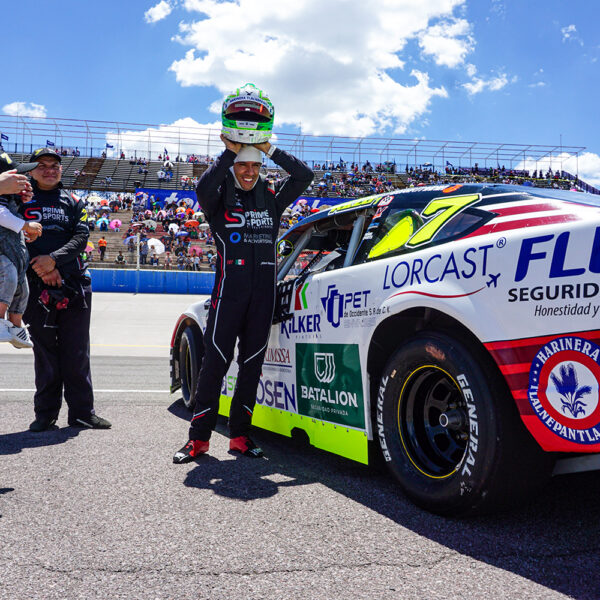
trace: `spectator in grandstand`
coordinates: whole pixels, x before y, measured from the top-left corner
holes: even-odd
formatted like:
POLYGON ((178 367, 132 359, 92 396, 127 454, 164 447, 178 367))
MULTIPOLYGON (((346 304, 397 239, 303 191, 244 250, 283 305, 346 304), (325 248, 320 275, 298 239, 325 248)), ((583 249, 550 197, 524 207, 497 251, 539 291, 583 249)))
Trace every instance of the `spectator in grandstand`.
POLYGON ((142 239, 140 243, 139 248, 140 260, 140 264, 144 265, 147 263, 148 249, 148 244, 146 239, 142 239))
POLYGON ((150 259, 150 265, 153 266, 159 266, 159 258, 156 253, 153 253, 150 259))
POLYGON ((115 259, 115 263, 118 264, 123 265, 127 264, 127 262, 121 250, 119 250, 118 253, 117 257, 115 259))
POLYGON ((6 153, 1 153, 0 158, 0 342, 10 342, 15 348, 31 348, 32 344, 27 329, 23 327, 22 318, 28 300, 29 290, 26 274, 28 262, 28 254, 25 244, 26 240, 31 242, 41 235, 42 227, 39 223, 25 221, 18 216, 18 207, 22 200, 29 201, 32 196, 32 188, 25 174, 36 167, 36 163, 16 165, 6 153))
POLYGON ((168 270, 171 269, 172 265, 171 253, 168 250, 165 254, 164 268, 168 270))
POLYGON ((63 396, 68 406, 68 422, 70 426, 97 429, 111 428, 110 422, 96 415, 90 369, 89 342, 92 291, 86 263, 80 258, 87 245, 89 234, 85 203, 62 189, 61 176, 62 172, 61 157, 51 148, 41 148, 34 151, 29 160, 39 163, 32 173, 33 198, 29 207, 22 207, 21 214, 25 220, 36 220, 53 235, 43 236, 28 245, 31 259, 27 275, 31 292, 24 317, 28 324, 34 347, 34 363, 36 391, 34 397, 35 420, 30 425, 30 431, 40 432, 51 428, 57 420, 63 396), (34 211, 26 210, 32 206, 38 208, 34 211))
POLYGON ((98 247, 100 255, 100 261, 104 261, 104 259, 107 247, 107 241, 103 235, 99 240, 98 243, 98 247))
POLYGON ((215 262, 216 281, 221 282, 213 290, 206 331, 204 354, 194 396, 194 414, 190 422, 189 441, 172 457, 175 463, 187 462, 208 451, 211 434, 216 424, 218 405, 222 381, 232 359, 235 345, 238 340, 238 377, 229 415, 230 449, 252 457, 261 457, 263 453, 248 435, 271 324, 274 298, 275 246, 280 218, 285 208, 303 192, 313 179, 314 174, 304 163, 266 141, 252 146, 245 146, 220 135, 226 149, 210 168, 204 172, 197 187, 198 200, 215 236, 221 257, 226 251, 227 261, 215 262), (262 153, 290 174, 279 186, 270 189, 260 172, 262 161, 262 153))

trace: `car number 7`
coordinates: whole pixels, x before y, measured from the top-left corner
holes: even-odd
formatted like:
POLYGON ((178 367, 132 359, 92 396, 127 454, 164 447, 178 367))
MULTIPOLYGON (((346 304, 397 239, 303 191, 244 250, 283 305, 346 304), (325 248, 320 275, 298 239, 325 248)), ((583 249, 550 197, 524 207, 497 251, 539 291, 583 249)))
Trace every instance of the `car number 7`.
POLYGON ((480 194, 473 194, 469 195, 453 196, 435 198, 428 204, 420 215, 425 219, 439 213, 434 217, 427 221, 405 244, 409 247, 415 247, 431 241, 442 228, 454 215, 479 201, 481 196, 480 194))

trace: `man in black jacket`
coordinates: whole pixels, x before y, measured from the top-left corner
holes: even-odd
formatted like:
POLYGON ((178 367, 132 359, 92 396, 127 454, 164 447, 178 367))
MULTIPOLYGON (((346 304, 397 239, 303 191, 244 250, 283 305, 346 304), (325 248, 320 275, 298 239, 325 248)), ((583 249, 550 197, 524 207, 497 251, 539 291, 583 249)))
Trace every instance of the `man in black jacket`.
POLYGON ((19 207, 23 220, 41 222, 44 235, 28 245, 31 262, 27 273, 30 289, 30 293, 25 316, 34 345, 34 360, 36 391, 34 397, 35 420, 30 425, 30 431, 40 432, 51 428, 56 422, 61 407, 63 392, 68 408, 68 422, 70 426, 99 429, 109 429, 111 424, 95 414, 89 355, 89 332, 91 309, 91 282, 86 273, 87 266, 81 258, 89 237, 87 214, 84 203, 62 189, 61 177, 62 171, 60 155, 50 148, 42 148, 33 152, 29 160, 39 164, 32 172, 33 199, 19 207))
POLYGON ((281 216, 286 207, 306 189, 313 179, 313 172, 301 161, 267 142, 253 145, 243 145, 222 137, 226 150, 202 176, 197 187, 198 200, 209 222, 217 250, 216 274, 204 339, 204 355, 194 396, 195 407, 190 426, 188 443, 172 457, 175 463, 184 463, 208 451, 210 435, 216 424, 221 385, 233 357, 235 343, 239 338, 238 353, 239 370, 229 416, 230 449, 252 457, 262 456, 262 452, 248 436, 260 376, 274 309, 276 274, 275 246, 281 216), (291 175, 271 187, 260 174, 262 164, 260 150, 291 175))

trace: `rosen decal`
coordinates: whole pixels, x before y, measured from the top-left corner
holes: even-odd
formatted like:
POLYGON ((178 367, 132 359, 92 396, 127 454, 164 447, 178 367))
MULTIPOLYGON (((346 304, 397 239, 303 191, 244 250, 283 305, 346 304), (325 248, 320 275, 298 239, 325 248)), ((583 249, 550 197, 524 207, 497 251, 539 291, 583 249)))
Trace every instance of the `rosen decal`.
POLYGON ((537 353, 532 363, 529 380, 529 400, 535 412, 540 419, 552 432, 566 440, 581 444, 600 444, 600 410, 599 393, 600 371, 600 348, 588 340, 573 336, 563 336, 555 339, 544 345, 537 353))

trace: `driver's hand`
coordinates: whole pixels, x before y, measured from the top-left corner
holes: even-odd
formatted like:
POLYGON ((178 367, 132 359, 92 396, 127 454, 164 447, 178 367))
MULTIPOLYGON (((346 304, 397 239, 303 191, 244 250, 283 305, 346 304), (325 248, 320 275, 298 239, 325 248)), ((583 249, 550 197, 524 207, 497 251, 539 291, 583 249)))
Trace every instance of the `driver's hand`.
POLYGON ((271 146, 270 142, 266 141, 265 142, 254 144, 255 147, 264 153, 267 154, 271 146))
POLYGON ((237 154, 241 149, 242 145, 243 144, 234 142, 228 139, 222 134, 221 133, 220 137, 223 142, 228 150, 230 150, 237 154))

